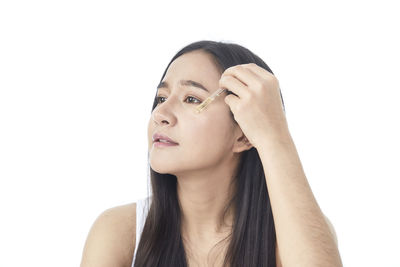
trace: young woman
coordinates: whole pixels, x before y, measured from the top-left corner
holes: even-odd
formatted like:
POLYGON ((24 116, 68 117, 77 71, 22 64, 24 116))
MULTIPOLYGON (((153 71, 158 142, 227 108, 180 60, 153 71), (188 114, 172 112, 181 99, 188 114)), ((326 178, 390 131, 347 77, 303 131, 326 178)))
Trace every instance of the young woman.
POLYGON ((98 217, 92 227, 85 245, 81 266, 124 266, 128 267, 183 266, 249 267, 302 266, 342 266, 334 229, 319 207, 308 183, 286 121, 284 104, 277 79, 264 61, 247 49, 237 44, 208 41, 199 41, 186 46, 173 57, 162 76, 157 89, 148 126, 149 161, 152 195, 138 202, 108 209, 98 217), (199 113, 195 113, 195 108, 219 88, 227 89, 199 113))

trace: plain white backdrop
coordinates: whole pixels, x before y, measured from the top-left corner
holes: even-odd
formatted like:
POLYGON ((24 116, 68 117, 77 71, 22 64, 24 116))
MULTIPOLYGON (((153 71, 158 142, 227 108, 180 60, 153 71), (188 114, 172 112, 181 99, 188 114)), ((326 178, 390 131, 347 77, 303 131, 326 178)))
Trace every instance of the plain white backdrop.
POLYGON ((0 266, 79 266, 84 243, 92 223, 101 212, 112 207, 133 202, 147 195, 147 125, 156 88, 169 61, 180 48, 194 41, 207 40, 234 42, 249 48, 269 65, 279 80, 286 108, 287 120, 309 182, 320 206, 335 227, 344 266, 400 266, 399 193, 399 160, 400 70, 399 9, 396 1, 258 1, 148 1, 34 1, 2 0, 0 7, 0 266))

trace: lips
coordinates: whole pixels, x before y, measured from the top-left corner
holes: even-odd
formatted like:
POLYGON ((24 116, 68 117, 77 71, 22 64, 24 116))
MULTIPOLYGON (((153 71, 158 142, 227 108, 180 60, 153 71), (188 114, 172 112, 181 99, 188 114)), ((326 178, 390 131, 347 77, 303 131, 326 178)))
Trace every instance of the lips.
POLYGON ((159 133, 155 133, 152 138, 153 142, 160 142, 158 141, 163 140, 173 144, 179 144, 176 142, 172 139, 166 135, 164 134, 159 133))

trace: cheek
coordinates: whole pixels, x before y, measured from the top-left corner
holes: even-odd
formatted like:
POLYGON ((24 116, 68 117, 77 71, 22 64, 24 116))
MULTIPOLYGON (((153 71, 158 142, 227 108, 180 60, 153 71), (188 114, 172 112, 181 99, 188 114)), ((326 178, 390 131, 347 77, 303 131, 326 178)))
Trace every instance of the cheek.
POLYGON ((208 147, 217 145, 220 146, 228 141, 231 136, 232 130, 231 121, 228 116, 225 116, 217 113, 215 114, 207 114, 207 117, 199 118, 197 120, 193 120, 183 128, 188 130, 184 131, 185 140, 194 144, 200 145, 200 144, 204 145, 208 147))
POLYGON ((150 149, 152 145, 152 135, 155 129, 152 123, 151 119, 150 119, 147 126, 147 132, 148 144, 148 148, 150 149))

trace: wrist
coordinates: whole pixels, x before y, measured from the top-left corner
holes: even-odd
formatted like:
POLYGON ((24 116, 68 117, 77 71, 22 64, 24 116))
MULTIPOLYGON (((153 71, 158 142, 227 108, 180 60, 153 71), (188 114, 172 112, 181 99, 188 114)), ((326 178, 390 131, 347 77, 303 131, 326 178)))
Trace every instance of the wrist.
POLYGON ((288 130, 284 130, 280 131, 276 131, 267 133, 269 134, 264 134, 259 140, 257 145, 255 146, 259 154, 265 153, 265 151, 271 151, 274 147, 279 146, 279 147, 284 146, 292 145, 294 143, 290 133, 288 130))

